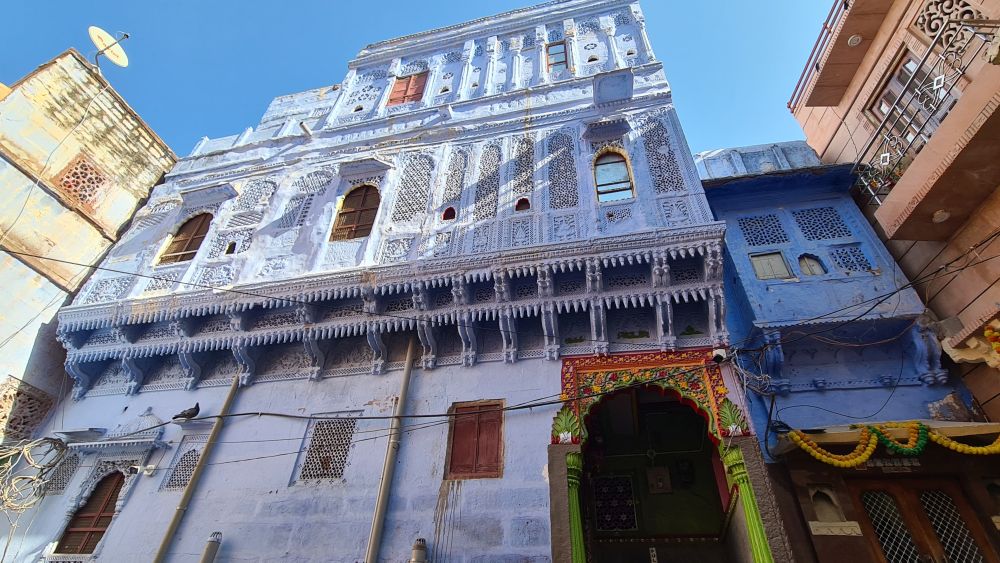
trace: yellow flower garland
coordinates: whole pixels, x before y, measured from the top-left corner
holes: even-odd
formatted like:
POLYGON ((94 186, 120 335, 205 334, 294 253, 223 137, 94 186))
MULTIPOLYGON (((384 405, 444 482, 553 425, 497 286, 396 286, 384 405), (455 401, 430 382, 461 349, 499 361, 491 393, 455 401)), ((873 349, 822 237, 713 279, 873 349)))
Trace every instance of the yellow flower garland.
POLYGON ((797 445, 818 460, 825 463, 839 467, 846 468, 856 467, 866 462, 874 452, 878 441, 876 436, 866 428, 862 428, 859 437, 859 443, 850 454, 834 454, 820 447, 805 434, 795 429, 789 433, 790 439, 797 445))
POLYGON ((973 455, 991 455, 1000 454, 1000 435, 992 444, 985 446, 972 446, 960 443, 935 431, 931 430, 928 435, 929 439, 942 446, 961 453, 973 455))
MULTIPOLYGON (((847 468, 856 467, 866 462, 875 451, 879 438, 872 428, 876 429, 884 438, 889 439, 888 429, 897 428, 907 428, 909 437, 905 443, 892 440, 900 448, 911 449, 918 446, 921 428, 927 427, 916 420, 906 422, 886 422, 871 427, 859 426, 859 442, 850 454, 834 454, 820 447, 804 431, 792 430, 788 435, 791 441, 819 461, 838 467, 847 468)), ((1000 454, 1000 435, 992 444, 985 446, 972 446, 958 442, 934 430, 927 428, 927 439, 956 452, 973 455, 993 455, 1000 454)))

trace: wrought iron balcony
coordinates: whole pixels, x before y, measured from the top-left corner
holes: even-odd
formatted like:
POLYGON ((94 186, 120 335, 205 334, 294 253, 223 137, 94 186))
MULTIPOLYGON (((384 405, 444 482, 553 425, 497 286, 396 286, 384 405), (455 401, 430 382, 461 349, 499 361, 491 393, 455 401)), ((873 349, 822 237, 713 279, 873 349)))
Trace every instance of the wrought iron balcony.
POLYGON ((1000 25, 997 20, 949 19, 940 28, 922 55, 904 58, 870 111, 882 120, 861 150, 855 167, 861 192, 872 206, 880 206, 901 177, 908 166, 934 133, 961 95, 959 84, 969 67, 983 53, 1000 25))

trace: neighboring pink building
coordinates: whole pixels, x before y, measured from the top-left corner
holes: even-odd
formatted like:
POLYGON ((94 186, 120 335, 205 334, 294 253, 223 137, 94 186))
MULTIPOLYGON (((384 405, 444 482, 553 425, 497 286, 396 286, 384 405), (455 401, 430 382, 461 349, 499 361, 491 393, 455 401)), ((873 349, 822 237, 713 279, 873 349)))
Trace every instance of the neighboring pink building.
POLYGON ((959 366, 954 375, 962 377, 991 421, 1000 421, 1000 355, 990 342, 1000 314, 1000 190, 1000 54, 1000 0, 836 0, 788 106, 805 131, 807 140, 825 162, 858 162, 858 201, 931 311, 941 320, 958 318, 962 326, 952 321, 939 324, 942 347, 959 366))

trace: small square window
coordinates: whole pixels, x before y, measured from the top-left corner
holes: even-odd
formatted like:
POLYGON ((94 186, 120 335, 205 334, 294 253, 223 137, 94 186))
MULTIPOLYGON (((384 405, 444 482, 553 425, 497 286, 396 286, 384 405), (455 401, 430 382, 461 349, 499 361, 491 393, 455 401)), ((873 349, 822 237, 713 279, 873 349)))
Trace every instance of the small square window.
POLYGON ((769 253, 749 255, 757 278, 763 280, 792 278, 791 274, 780 252, 769 253))

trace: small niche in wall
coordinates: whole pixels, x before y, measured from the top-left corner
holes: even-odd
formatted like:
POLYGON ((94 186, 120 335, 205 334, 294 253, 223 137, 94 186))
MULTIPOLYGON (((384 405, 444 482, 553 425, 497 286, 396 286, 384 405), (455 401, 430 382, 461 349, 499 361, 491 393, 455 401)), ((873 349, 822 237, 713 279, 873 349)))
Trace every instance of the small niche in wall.
POLYGON ((514 210, 518 212, 530 210, 531 206, 530 200, 527 198, 519 198, 515 204, 514 210))
POLYGON ((362 105, 357 105, 352 111, 356 113, 359 112, 360 112, 364 109, 362 105))
POLYGON ((634 49, 630 49, 626 51, 626 56, 630 56, 628 57, 634 56, 636 55, 636 51, 634 49))
POLYGON ((235 254, 237 246, 237 242, 232 241, 227 244, 227 245, 225 249, 225 253, 226 255, 230 255, 235 254))
POLYGON ((445 86, 440 89, 439 94, 445 94, 450 92, 451 91, 450 87, 446 86, 445 86))
POLYGON ((594 63, 599 61, 599 60, 598 56, 594 55, 590 55, 587 60, 588 63, 594 63))
POLYGON ((858 536, 862 535, 858 522, 846 520, 844 513, 839 503, 838 497, 833 486, 828 484, 816 484, 808 486, 809 500, 816 518, 809 521, 811 534, 819 536, 827 535, 842 536, 858 536))
POLYGON ((454 207, 449 207, 444 210, 441 217, 445 221, 450 221, 456 219, 456 211, 454 207))

